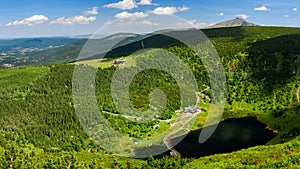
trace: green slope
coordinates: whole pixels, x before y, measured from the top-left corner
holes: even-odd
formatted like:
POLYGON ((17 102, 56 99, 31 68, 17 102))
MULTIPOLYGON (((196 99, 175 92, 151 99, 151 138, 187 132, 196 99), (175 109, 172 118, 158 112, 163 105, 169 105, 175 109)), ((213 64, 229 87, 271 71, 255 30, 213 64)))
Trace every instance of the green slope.
POLYGON ((300 150, 299 152, 300 141, 299 137, 289 142, 277 145, 259 146, 226 154, 220 154, 211 156, 203 157, 199 159, 180 159, 177 157, 166 157, 159 159, 155 159, 151 158, 144 160, 124 158, 115 156, 107 155, 97 152, 93 152, 88 150, 79 152, 68 152, 64 151, 56 152, 47 152, 30 144, 22 144, 18 142, 3 142, 3 136, 1 140, 0 153, 0 168, 7 168, 10 166, 14 168, 93 168, 169 168, 188 168, 198 168, 200 169, 205 168, 209 169, 210 168, 299 168, 300 162, 300 150))
MULTIPOLYGON (((3 136, 1 140, 1 157, 5 162, 2 167, 7 168, 10 164, 11 156, 14 156, 12 165, 16 168, 23 166, 39 167, 46 167, 52 165, 58 168, 70 166, 82 167, 99 166, 103 164, 103 168, 110 168, 115 165, 119 168, 144 168, 159 167, 172 168, 187 165, 187 167, 217 167, 221 168, 254 167, 270 168, 287 166, 291 168, 298 166, 299 156, 299 139, 300 129, 298 123, 300 119, 299 108, 299 83, 300 29, 296 28, 256 27, 240 27, 205 30, 206 34, 217 49, 225 68, 228 88, 226 105, 223 119, 251 115, 255 115, 271 128, 277 130, 280 134, 271 142, 279 145, 260 146, 227 154, 201 158, 197 160, 191 159, 177 159, 173 157, 167 157, 160 159, 138 160, 114 157, 95 145, 85 133, 79 123, 72 104, 72 78, 74 66, 65 64, 59 65, 5 69, 1 69, 0 82, 0 124, 3 136), (20 155, 27 151, 29 155, 20 155)), ((180 108, 179 104, 180 100, 178 88, 173 78, 161 71, 150 70, 140 73, 132 82, 130 90, 133 104, 141 110, 148 108, 149 102, 148 93, 157 88, 161 89, 167 93, 168 105, 166 110, 160 119, 169 119, 174 115, 174 111, 180 108)), ((108 122, 117 130, 128 136, 141 137, 149 137, 168 127, 167 122, 158 130, 152 129, 153 123, 137 123, 121 117, 106 115, 108 122)), ((100 109, 118 114, 110 93, 110 80, 116 68, 98 69, 96 84, 96 95, 100 109)), ((164 48, 176 54, 190 66, 196 76, 200 90, 204 90, 209 84, 206 71, 202 69, 201 62, 189 49, 183 46, 171 46, 164 48)), ((198 116, 194 129, 201 127, 205 119, 205 114, 198 116)), ((142 65, 144 57, 137 55, 135 62, 142 65)), ((208 100, 203 99, 199 105, 204 107, 210 104, 208 100)), ((206 91, 206 95, 210 96, 210 91, 206 91)), ((132 69, 132 66, 124 69, 132 69)))

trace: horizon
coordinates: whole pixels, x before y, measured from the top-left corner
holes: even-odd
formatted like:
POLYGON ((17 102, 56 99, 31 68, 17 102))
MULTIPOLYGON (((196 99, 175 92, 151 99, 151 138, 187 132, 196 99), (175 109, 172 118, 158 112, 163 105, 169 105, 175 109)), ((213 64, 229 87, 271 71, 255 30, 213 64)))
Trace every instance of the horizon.
MULTIPOLYGON (((299 18, 300 14, 300 6, 295 0, 291 0, 284 2, 278 0, 272 1, 268 0, 245 2, 237 2, 230 0, 220 2, 216 0, 212 0, 208 2, 202 1, 189 0, 184 2, 176 2, 169 0, 105 0, 101 1, 97 0, 91 0, 83 1, 75 0, 71 2, 66 0, 56 1, 13 0, 1 3, 0 9, 3 11, 0 17, 0 39, 35 38, 60 37, 72 37, 88 35, 92 35, 98 30, 106 25, 111 24, 126 26, 125 33, 148 33, 164 29, 182 29, 195 28, 200 29, 212 24, 234 19, 238 17, 260 26, 300 27, 300 22, 299 18), (166 18, 175 18, 172 22, 167 19, 163 20, 164 16, 166 18)), ((106 36, 114 34, 116 30, 109 31, 102 34, 106 36)))
MULTIPOLYGON (((56 36, 39 36, 25 37, 7 38, 1 38, 0 36, 0 40, 9 40, 22 39, 26 39, 43 38, 65 38, 84 39, 88 39, 92 37, 93 37, 94 34, 90 33, 92 34, 82 34, 74 35, 66 36, 68 35, 56 36)), ((104 38, 118 34, 130 34, 130 33, 134 34, 135 33, 129 32, 118 32, 120 33, 115 33, 103 35, 95 35, 97 36, 101 39, 102 38, 104 38)), ((257 25, 255 26, 266 27, 274 27, 291 28, 300 28, 300 27, 282 26, 262 25, 257 25)), ((212 29, 216 29, 221 28, 223 27, 207 28, 203 27, 205 28, 198 28, 199 30, 212 29)), ((150 34, 154 32, 155 32, 154 30, 153 32, 137 33, 136 34, 141 35, 145 35, 150 34)), ((192 27, 190 28, 184 28, 172 29, 175 30, 182 30, 193 29, 192 27)), ((246 27, 244 26, 236 26, 239 27, 246 27)), ((224 20, 227 21, 229 20, 224 20)), ((245 26, 248 27, 250 26, 245 26)), ((163 30, 165 29, 160 29, 163 30)), ((233 27, 235 27, 234 25, 233 27)), ((250 27, 252 27, 251 25, 250 27)))

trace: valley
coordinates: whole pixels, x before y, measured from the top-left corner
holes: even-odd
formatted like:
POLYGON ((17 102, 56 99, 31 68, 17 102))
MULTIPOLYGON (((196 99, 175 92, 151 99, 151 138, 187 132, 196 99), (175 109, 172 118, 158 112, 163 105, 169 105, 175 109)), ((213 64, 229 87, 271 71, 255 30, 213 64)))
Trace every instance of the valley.
MULTIPOLYGON (((225 108, 222 116, 221 129, 226 120, 239 119, 242 123, 236 122, 233 126, 225 125, 226 130, 232 131, 233 135, 239 135, 235 128, 241 129, 244 133, 250 133, 251 137, 256 140, 256 131, 276 131, 277 133, 260 134, 269 138, 260 143, 229 150, 201 155, 189 153, 195 149, 187 146, 199 133, 178 145, 171 145, 172 140, 184 134, 196 132, 202 129, 205 124, 210 108, 212 96, 208 74, 200 58, 188 47, 156 34, 142 35, 134 35, 130 34, 100 39, 101 43, 115 43, 111 39, 123 40, 121 44, 114 47, 111 51, 102 51, 91 58, 76 61, 77 56, 87 39, 82 39, 74 41, 54 49, 39 51, 43 53, 31 56, 38 61, 17 64, 12 68, 0 68, 0 123, 1 129, 0 152, 1 168, 12 164, 16 168, 46 168, 50 166, 57 168, 64 168, 68 166, 76 168, 92 167, 97 168, 113 167, 122 168, 183 168, 249 168, 253 167, 270 168, 284 167, 295 168, 299 166, 300 152, 300 133, 299 122, 300 118, 299 91, 299 66, 298 61, 300 53, 300 28, 252 26, 248 27, 231 27, 208 29, 202 30, 209 39, 216 49, 224 66, 227 87, 225 108), (178 113, 186 107, 181 107, 180 89, 175 78, 163 71, 151 69, 140 72, 134 77, 129 87, 129 95, 133 106, 138 110, 159 114, 151 109, 149 94, 157 89, 164 92, 166 99, 166 106, 163 112, 151 121, 142 122, 129 115, 119 112, 114 102, 111 92, 111 83, 114 73, 119 69, 124 72, 134 70, 139 65, 146 66, 145 59, 149 59, 147 53, 133 53, 144 48, 149 48, 149 53, 153 52, 152 48, 158 48, 156 41, 160 39, 160 48, 176 55, 187 64, 195 76, 199 93, 195 94, 196 105, 189 105, 197 107, 201 111, 191 114, 178 113), (97 108, 110 127, 128 138, 145 139, 157 136, 171 129, 175 131, 155 141, 159 144, 151 146, 164 146, 179 153, 182 157, 172 156, 167 152, 159 157, 140 159, 121 157, 106 150, 94 141, 99 135, 104 138, 110 137, 112 133, 102 134, 97 128, 91 133, 87 133, 80 120, 86 120, 88 125, 99 121, 88 120, 77 116, 75 109, 81 105, 74 104, 73 95, 73 72, 77 66, 85 70, 95 70, 95 96, 97 108), (252 126, 243 120, 254 118, 260 121, 254 124, 262 127, 259 129, 252 126), (119 59, 126 60, 125 65, 112 65, 119 59), (144 46, 140 46, 141 40, 145 42, 144 46), (107 57, 102 58, 105 52, 107 57)), ((88 108, 93 109, 91 103, 93 98, 85 97, 88 108)), ((119 150, 128 153, 138 153, 138 149, 127 152, 127 147, 119 150)), ((180 30, 182 34, 201 30, 180 30)), ((224 130, 220 129, 217 133, 222 136, 224 130)), ((235 146, 242 142, 238 137, 235 146)), ((146 141, 142 148, 149 145, 146 141)), ((84 77, 90 77, 87 72, 84 77)), ((203 145, 207 148, 212 145, 203 145)), ((160 57, 166 57, 163 53, 160 57)))

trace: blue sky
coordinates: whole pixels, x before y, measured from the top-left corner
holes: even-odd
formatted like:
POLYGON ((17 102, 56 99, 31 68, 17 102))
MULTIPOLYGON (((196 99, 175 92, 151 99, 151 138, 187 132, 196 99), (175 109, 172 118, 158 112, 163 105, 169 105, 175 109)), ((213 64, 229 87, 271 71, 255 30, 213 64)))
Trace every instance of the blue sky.
POLYGON ((182 1, 166 0, 68 0, 11 0, 7 1, 2 1, 0 7, 1 12, 0 17, 0 38, 36 37, 55 36, 66 36, 90 34, 94 33, 106 24, 113 24, 113 26, 108 27, 106 31, 102 30, 100 34, 110 34, 119 31, 125 32, 130 31, 140 33, 161 29, 187 27, 201 27, 218 22, 239 17, 244 18, 249 21, 262 25, 285 26, 300 27, 300 5, 299 0, 242 0, 238 1, 234 0, 186 0, 182 1), (180 21, 177 17, 184 19, 180 21))

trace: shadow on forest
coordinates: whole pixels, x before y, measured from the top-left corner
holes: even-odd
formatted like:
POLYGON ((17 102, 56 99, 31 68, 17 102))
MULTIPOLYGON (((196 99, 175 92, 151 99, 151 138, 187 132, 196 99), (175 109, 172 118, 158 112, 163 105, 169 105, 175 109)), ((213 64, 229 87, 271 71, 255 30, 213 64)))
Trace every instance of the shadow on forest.
POLYGON ((159 34, 155 34, 155 35, 148 37, 145 38, 129 44, 116 48, 113 49, 104 56, 107 57, 112 57, 127 56, 132 54, 138 51, 145 49, 158 48, 170 46, 175 45, 179 45, 183 43, 176 39, 165 35, 159 34))
POLYGON ((143 38, 139 36, 134 42, 128 44, 122 45, 125 42, 130 40, 125 39, 116 44, 109 52, 98 54, 94 56, 87 58, 83 59, 86 60, 103 58, 108 58, 126 56, 130 55, 139 51, 141 51, 153 48, 165 48, 177 45, 182 46, 186 46, 186 44, 185 43, 175 38, 180 37, 186 40, 189 40, 189 43, 195 44, 195 45, 205 41, 206 39, 205 34, 201 34, 198 30, 185 30, 181 31, 172 31, 164 33, 160 33, 147 35, 143 38))
POLYGON ((88 58, 82 59, 85 60, 104 58, 106 58, 126 56, 130 55, 138 51, 154 48, 164 48, 176 45, 181 45, 185 46, 185 44, 179 40, 173 37, 182 37, 188 40, 191 39, 195 43, 200 43, 206 40, 207 38, 222 37, 232 38, 235 41, 241 41, 245 36, 244 30, 240 27, 233 27, 229 28, 222 28, 208 29, 202 30, 204 34, 202 35, 200 34, 200 30, 194 30, 172 31, 165 33, 167 34, 162 33, 145 35, 144 37, 140 36, 136 37, 136 40, 126 38, 115 45, 109 52, 98 54, 94 56, 88 58), (133 41, 133 42, 126 44, 127 41, 133 41), (171 35, 175 36, 171 37, 165 34, 171 35), (201 39, 194 39, 199 37, 201 39))
POLYGON ((202 30, 208 38, 217 38, 222 37, 231 38, 236 41, 240 41, 245 38, 245 30, 241 27, 222 27, 222 28, 204 29, 202 30))
POLYGON ((287 83, 292 78, 299 74, 300 64, 300 34, 296 34, 292 35, 287 35, 255 42, 249 45, 250 47, 248 51, 249 55, 249 64, 251 71, 251 77, 256 80, 262 81, 265 89, 269 93, 273 91, 276 85, 283 85, 287 83))
MULTIPOLYGON (((300 73, 300 34, 292 34, 258 41, 249 43, 250 48, 248 50, 249 58, 248 63, 250 70, 250 78, 263 82, 264 89, 267 93, 271 93, 276 85, 283 85, 287 83, 289 79, 300 73)), ((127 56, 139 51, 154 48, 164 48, 176 45, 185 45, 180 41, 172 37, 161 34, 155 34, 151 35, 147 35, 143 38, 138 36, 137 41, 124 45, 119 46, 119 44, 109 52, 100 54, 86 59, 86 60, 100 58, 104 57, 107 58, 127 56)), ((243 40, 245 37, 245 30, 241 27, 233 27, 229 28, 219 28, 203 30, 204 34, 209 38, 220 37, 226 37, 238 42, 243 40)), ((188 35, 192 40, 193 36, 200 30, 186 30, 182 31, 172 31, 170 32, 180 36, 184 35, 184 36, 188 35)), ((197 43, 201 43, 200 39, 197 43)))

